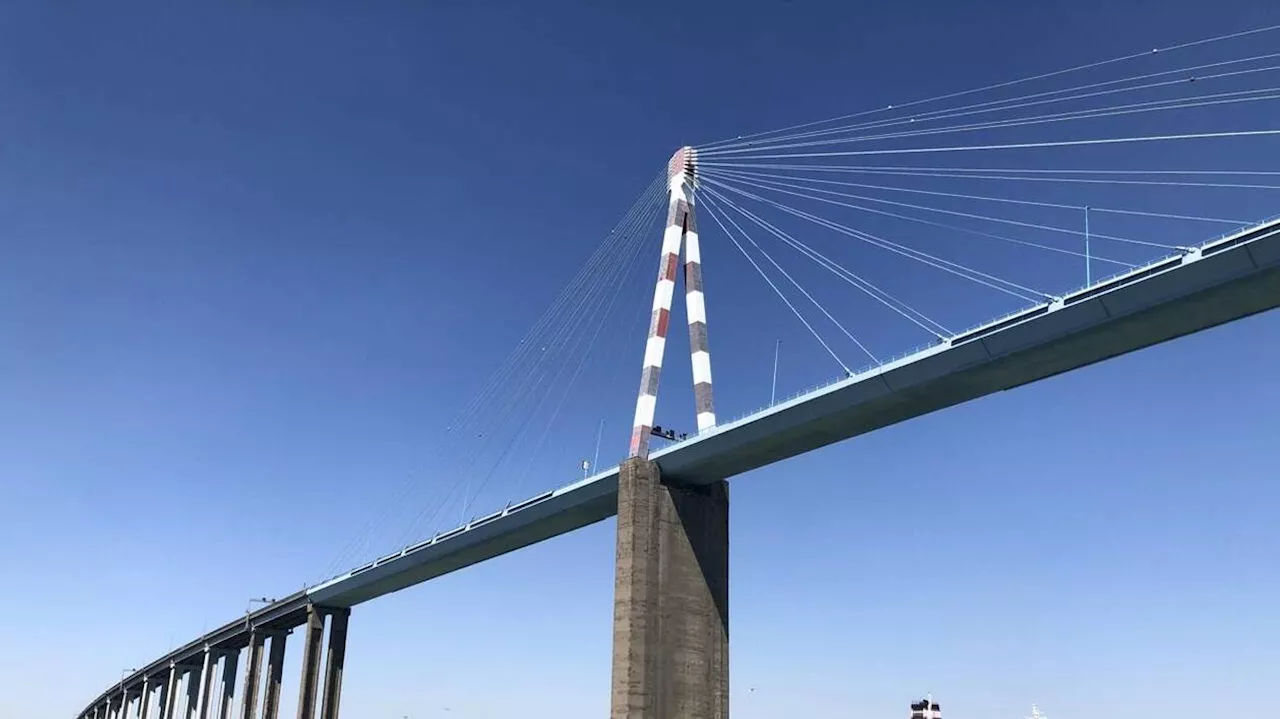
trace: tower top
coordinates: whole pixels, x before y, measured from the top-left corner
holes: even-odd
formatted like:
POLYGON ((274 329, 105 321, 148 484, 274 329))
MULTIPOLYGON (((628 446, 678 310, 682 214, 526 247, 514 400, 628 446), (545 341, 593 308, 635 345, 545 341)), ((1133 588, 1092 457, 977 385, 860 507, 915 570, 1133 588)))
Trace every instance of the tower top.
POLYGON ((697 151, 692 146, 685 146, 678 149, 669 160, 668 167, 668 178, 669 182, 682 174, 687 176, 691 183, 696 180, 697 151))

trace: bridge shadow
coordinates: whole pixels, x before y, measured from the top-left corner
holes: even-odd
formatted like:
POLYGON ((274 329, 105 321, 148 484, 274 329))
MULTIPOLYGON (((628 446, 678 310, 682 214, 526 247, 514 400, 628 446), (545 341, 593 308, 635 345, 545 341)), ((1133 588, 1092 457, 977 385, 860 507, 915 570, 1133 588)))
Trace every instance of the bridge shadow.
POLYGON ((724 480, 708 485, 664 485, 668 490, 676 516, 682 527, 706 586, 715 605, 722 631, 727 638, 729 629, 728 598, 729 591, 728 582, 728 485, 724 480))

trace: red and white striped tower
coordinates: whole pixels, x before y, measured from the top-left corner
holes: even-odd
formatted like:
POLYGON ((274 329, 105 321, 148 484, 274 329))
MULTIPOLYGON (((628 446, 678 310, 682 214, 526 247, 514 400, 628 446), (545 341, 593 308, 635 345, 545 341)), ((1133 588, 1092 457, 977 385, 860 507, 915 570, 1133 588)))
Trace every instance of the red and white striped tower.
POLYGON ((688 317, 698 433, 715 426, 705 306, 695 212, 694 191, 696 184, 696 150, 684 146, 674 154, 668 165, 669 189, 669 208, 655 293, 630 446, 630 456, 647 458, 650 433, 653 426, 658 388, 682 243, 685 248, 686 309, 688 317))

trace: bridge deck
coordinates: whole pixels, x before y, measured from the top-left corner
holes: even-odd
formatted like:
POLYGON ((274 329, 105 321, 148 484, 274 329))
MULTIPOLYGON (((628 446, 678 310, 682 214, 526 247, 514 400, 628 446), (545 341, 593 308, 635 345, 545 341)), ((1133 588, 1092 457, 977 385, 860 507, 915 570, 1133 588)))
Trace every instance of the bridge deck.
MULTIPOLYGON (((748 416, 652 454, 667 480, 696 484, 718 480, 959 403, 1018 386, 1249 315, 1280 305, 1280 219, 1207 243, 1193 252, 1171 257, 965 332, 947 341, 748 416)), ((312 600, 320 604, 350 606, 607 518, 616 512, 617 468, 538 497, 378 560, 309 590, 312 600)))
MULTIPOLYGON (((977 328, 939 344, 724 425, 653 454, 667 480, 696 484, 725 478, 917 416, 1054 375, 1280 306, 1280 218, 1264 223, 977 328)), ((616 512, 617 468, 531 499, 396 552, 243 617, 164 656, 124 680, 123 687, 140 686, 144 675, 156 676, 173 662, 189 661, 207 646, 244 646, 250 626, 296 626, 307 603, 348 607, 605 519, 616 512)), ((122 687, 118 682, 89 706, 95 706, 122 687)))

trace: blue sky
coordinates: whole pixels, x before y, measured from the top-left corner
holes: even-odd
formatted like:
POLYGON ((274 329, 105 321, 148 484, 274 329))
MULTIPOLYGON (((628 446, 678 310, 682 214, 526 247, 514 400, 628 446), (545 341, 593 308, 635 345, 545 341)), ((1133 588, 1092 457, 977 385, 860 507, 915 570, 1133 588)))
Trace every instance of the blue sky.
MULTIPOLYGON (((0 560, 9 579, 0 595, 0 671, 13 689, 0 695, 0 717, 68 717, 128 668, 242 612, 248 596, 279 596, 326 575, 356 534, 361 553, 390 550, 423 508, 445 503, 419 534, 571 479, 605 420, 604 462, 625 449, 658 239, 641 249, 587 372, 549 429, 546 449, 516 473, 487 447, 464 509, 440 499, 475 440, 452 442, 445 430, 677 147, 879 106, 1280 21, 1262 2, 920 3, 865 8, 842 3, 455 4, 436 9, 279 3, 219 9, 14 2, 0 19, 0 560), (486 466, 500 478, 480 493, 486 466)), ((1140 706, 1170 719, 1244 715, 1280 677, 1274 604, 1280 548, 1274 452, 1280 317, 1272 313, 933 415, 749 474, 732 482, 733 707, 736 717, 900 717, 908 702, 931 690, 953 719, 1021 717, 1035 700, 1055 719, 1133 716, 1140 706)), ((357 608, 352 618, 344 717, 579 717, 607 712, 614 538, 610 521, 357 608)), ((836 370, 703 217, 710 336, 722 418, 766 404, 774 339, 783 339, 780 395, 830 379, 836 370)), ((692 425, 687 359, 676 332, 663 385, 660 421, 692 425)), ((920 282, 918 301, 978 321, 1007 306, 920 282)), ((845 306, 885 353, 907 349, 915 338, 845 306)), ((1277 212, 1276 194, 1221 202, 1254 217, 1277 212)), ((1276 144, 1238 147, 1229 158, 1262 170, 1276 144)), ((1262 105, 1234 119, 1262 127, 1275 116, 1262 105)), ((542 421, 550 414, 533 403, 519 408, 542 421)))

